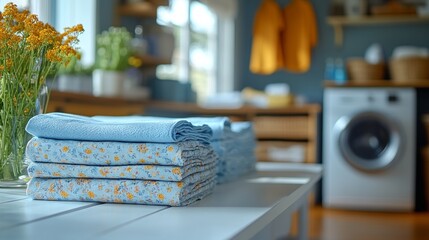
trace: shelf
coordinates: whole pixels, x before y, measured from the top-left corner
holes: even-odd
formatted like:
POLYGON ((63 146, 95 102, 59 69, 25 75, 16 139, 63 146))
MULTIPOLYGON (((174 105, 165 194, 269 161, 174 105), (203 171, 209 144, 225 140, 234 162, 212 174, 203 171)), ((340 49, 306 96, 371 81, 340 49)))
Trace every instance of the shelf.
POLYGON ((252 106, 245 105, 239 108, 205 108, 197 104, 191 103, 184 103, 164 101, 152 101, 148 106, 148 107, 159 110, 164 110, 171 111, 179 113, 203 115, 222 115, 237 116, 241 115, 245 116, 266 115, 300 114, 311 114, 315 115, 319 113, 321 109, 319 104, 312 103, 314 104, 291 105, 286 107, 272 108, 259 108, 252 106))
POLYGON ((153 67, 164 64, 171 64, 171 60, 169 59, 165 59, 148 55, 144 55, 146 56, 137 56, 141 61, 142 59, 142 67, 153 67))
POLYGON ((345 87, 399 87, 420 88, 429 88, 429 79, 427 80, 411 80, 407 82, 397 82, 390 80, 369 80, 366 82, 358 82, 348 81, 347 83, 343 84, 336 84, 334 81, 330 80, 325 80, 324 83, 324 87, 340 87, 338 88, 345 87))
POLYGON ((116 9, 115 23, 116 27, 120 25, 120 18, 124 16, 132 17, 147 18, 156 18, 157 14, 157 9, 158 5, 156 5, 150 2, 138 2, 140 3, 126 4, 125 5, 119 4, 116 9))
POLYGON ((142 3, 138 3, 123 5, 119 6, 117 10, 119 14, 123 16, 144 17, 152 18, 157 16, 157 8, 154 4, 147 2, 140 2, 142 3))
POLYGON ((335 33, 335 43, 341 47, 343 40, 343 26, 361 26, 369 25, 392 24, 396 24, 419 23, 429 23, 429 16, 422 17, 414 15, 402 15, 398 16, 398 15, 392 16, 394 15, 387 16, 375 16, 357 17, 335 16, 328 17, 327 23, 333 26, 335 33))

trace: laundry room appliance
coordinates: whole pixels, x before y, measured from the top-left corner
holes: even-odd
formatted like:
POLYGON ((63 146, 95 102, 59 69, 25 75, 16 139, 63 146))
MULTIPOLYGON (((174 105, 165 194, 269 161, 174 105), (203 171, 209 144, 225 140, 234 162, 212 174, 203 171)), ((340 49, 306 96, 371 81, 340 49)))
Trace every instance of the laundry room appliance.
POLYGON ((331 87, 324 90, 323 117, 323 160, 324 170, 322 190, 323 206, 328 207, 361 210, 414 211, 415 199, 416 123, 416 94, 413 88, 363 88, 331 87))

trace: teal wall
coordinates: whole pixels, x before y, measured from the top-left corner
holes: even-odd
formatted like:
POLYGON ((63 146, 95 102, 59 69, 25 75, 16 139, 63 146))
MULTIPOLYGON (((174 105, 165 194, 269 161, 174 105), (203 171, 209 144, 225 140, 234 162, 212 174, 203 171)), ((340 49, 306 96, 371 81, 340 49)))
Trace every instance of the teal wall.
MULTIPOLYGON (((339 57, 344 58, 356 56, 363 56, 367 47, 373 43, 377 43, 382 44, 386 57, 390 57, 392 51, 396 46, 405 45, 412 45, 424 47, 429 47, 429 22, 413 24, 402 24, 398 25, 390 24, 368 26, 350 27, 344 28, 344 42, 342 47, 337 47, 334 43, 334 35, 333 28, 325 22, 329 10, 328 1, 313 0, 311 1, 317 16, 317 22, 319 37, 317 47, 313 50, 311 70, 303 74, 296 74, 287 72, 282 70, 270 75, 262 75, 252 74, 249 70, 249 61, 251 52, 253 19, 258 8, 263 0, 239 0, 239 10, 237 30, 237 63, 236 67, 238 84, 238 90, 247 87, 252 87, 256 89, 263 90, 267 83, 287 83, 290 87, 292 92, 304 96, 309 102, 321 102, 323 94, 323 80, 324 66, 326 57, 339 57)), ((276 0, 282 8, 290 1, 288 0, 276 0)))
POLYGON ((105 30, 106 30, 111 26, 113 25, 114 19, 114 13, 115 15, 114 9, 116 5, 116 1, 114 0, 97 0, 97 27, 98 33, 100 33, 105 30))

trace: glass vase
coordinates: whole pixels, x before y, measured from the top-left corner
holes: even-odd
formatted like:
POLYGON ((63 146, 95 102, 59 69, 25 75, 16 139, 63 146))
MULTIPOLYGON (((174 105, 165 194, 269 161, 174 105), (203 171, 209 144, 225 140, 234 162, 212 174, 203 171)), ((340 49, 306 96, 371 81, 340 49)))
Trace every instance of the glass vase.
MULTIPOLYGON (((34 109, 30 110, 31 114, 14 115, 4 114, 1 115, 0 142, 0 188, 11 188, 26 187, 26 183, 28 182, 29 178, 27 174, 27 162, 25 158, 25 152, 26 146, 31 137, 25 130, 26 125, 30 118, 37 114, 43 113, 46 104, 48 92, 46 85, 43 85, 34 105, 34 109)), ((1 111, 5 111, 4 107, 1 111)))

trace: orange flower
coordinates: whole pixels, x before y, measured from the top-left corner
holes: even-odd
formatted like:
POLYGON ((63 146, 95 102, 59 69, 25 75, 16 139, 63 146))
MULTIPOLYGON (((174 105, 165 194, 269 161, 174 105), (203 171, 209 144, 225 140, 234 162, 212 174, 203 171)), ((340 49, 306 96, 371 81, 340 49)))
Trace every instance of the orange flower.
POLYGON ((172 152, 174 149, 174 147, 173 146, 169 146, 167 149, 168 152, 172 152))
POLYGON ((138 151, 142 153, 146 153, 148 150, 147 146, 144 144, 142 144, 138 146, 138 151))
POLYGON ((109 174, 109 170, 105 168, 101 169, 100 168, 99 173, 104 177, 105 177, 109 174))
POLYGON ((160 193, 158 195, 158 199, 162 201, 163 200, 165 199, 164 195, 160 193))
POLYGON ((173 174, 178 175, 181 173, 180 168, 178 167, 176 167, 172 169, 173 174))
POLYGON ((90 199, 93 199, 95 197, 95 193, 91 191, 87 191, 89 192, 87 194, 90 199))
POLYGON ((128 193, 126 194, 128 199, 131 200, 135 197, 134 196, 132 193, 128 193))
POLYGON ((60 194, 63 198, 67 198, 69 195, 66 191, 62 190, 60 193, 60 194))

